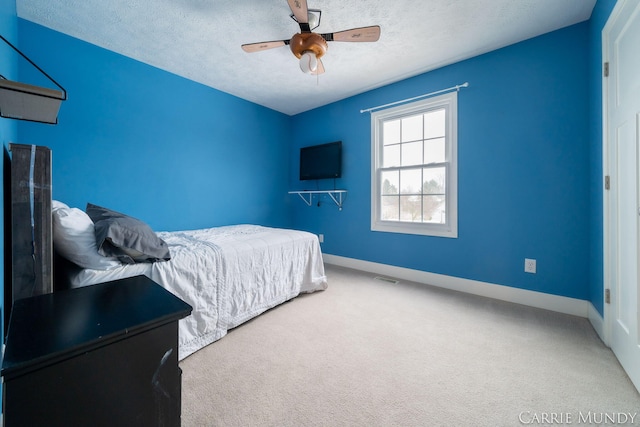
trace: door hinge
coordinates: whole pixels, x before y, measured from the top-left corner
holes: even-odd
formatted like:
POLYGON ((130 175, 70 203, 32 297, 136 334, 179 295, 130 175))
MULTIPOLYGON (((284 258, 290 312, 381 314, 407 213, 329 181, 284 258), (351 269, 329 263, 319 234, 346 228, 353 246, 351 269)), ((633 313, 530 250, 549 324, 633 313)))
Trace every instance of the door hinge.
POLYGON ((606 190, 610 190, 610 176, 608 175, 606 175, 604 179, 604 185, 606 190))
POLYGON ((603 70, 604 74, 604 77, 608 77, 609 75, 609 62, 604 62, 603 70))
POLYGON ((610 289, 606 288, 608 289, 605 289, 605 302, 606 304, 610 304, 610 289))

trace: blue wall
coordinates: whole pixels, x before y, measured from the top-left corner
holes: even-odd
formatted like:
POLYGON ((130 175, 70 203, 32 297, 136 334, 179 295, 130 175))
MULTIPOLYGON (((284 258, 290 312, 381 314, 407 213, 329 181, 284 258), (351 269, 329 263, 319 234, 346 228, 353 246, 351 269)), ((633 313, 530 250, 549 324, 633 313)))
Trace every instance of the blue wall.
MULTIPOLYGON (((286 194, 288 187, 290 120, 287 116, 111 52, 24 20, 19 20, 20 48, 67 90, 69 99, 62 104, 57 126, 19 122, 20 143, 50 146, 53 154, 53 197, 82 209, 88 201, 119 210, 144 220, 155 230, 178 230, 247 222, 278 226, 290 226, 289 199, 286 194)), ((34 70, 21 66, 21 79, 34 80, 34 70)))
MULTIPOLYGON (((585 22, 314 110, 294 117, 291 156, 295 159, 300 146, 342 139, 344 148, 344 175, 335 185, 350 191, 342 212, 332 206, 308 207, 301 202, 293 206, 295 227, 325 234, 323 249, 325 253, 582 299, 589 299, 589 241, 590 213, 589 179, 590 173, 589 141, 588 26, 585 22), (359 113, 361 109, 419 95, 466 82, 471 86, 460 91, 458 99, 459 211, 459 238, 453 239, 375 232, 370 231, 370 190, 371 180, 370 115, 359 113), (524 257, 537 259, 538 270, 536 275, 524 273, 524 257)), ((297 164, 294 159, 290 177, 293 187, 302 188, 295 175, 297 164)))

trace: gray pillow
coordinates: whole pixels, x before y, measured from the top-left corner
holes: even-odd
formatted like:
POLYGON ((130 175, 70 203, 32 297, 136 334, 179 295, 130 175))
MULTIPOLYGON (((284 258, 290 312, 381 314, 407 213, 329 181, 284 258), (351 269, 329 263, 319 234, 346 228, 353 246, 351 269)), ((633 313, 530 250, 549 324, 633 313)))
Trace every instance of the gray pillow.
POLYGON ((145 223, 135 218, 109 209, 88 203, 86 208, 86 212, 93 222, 95 227, 96 243, 99 254, 109 257, 116 257, 123 263, 153 262, 163 260, 167 260, 171 258, 168 245, 156 235, 154 231, 145 223))

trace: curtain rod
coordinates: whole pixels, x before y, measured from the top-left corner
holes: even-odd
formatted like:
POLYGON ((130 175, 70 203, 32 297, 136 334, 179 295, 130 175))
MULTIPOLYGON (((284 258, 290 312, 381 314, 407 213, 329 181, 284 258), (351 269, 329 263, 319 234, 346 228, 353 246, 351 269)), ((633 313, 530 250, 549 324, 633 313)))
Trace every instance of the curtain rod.
POLYGON ((371 112, 375 110, 381 109, 392 106, 431 96, 455 90, 458 91, 464 87, 468 87, 470 83, 466 82, 465 83, 444 89, 410 98, 394 102, 366 109, 360 110, 360 113, 371 112))

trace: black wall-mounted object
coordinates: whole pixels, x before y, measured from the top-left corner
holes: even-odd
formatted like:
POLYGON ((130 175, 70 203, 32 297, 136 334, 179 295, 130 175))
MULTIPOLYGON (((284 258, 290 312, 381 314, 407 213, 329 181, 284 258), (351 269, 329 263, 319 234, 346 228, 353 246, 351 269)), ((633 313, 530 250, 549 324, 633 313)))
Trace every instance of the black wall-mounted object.
POLYGON ((0 38, 11 48, 25 59, 34 67, 48 79, 56 85, 60 90, 41 87, 13 81, 6 78, 0 74, 0 117, 30 121, 51 124, 57 124, 57 119, 61 102, 67 99, 67 95, 66 90, 5 38, 0 34, 0 38))
POLYGON ((300 148, 300 180, 312 180, 321 179, 340 178, 342 171, 342 141, 337 141, 329 143, 305 147, 300 148))

